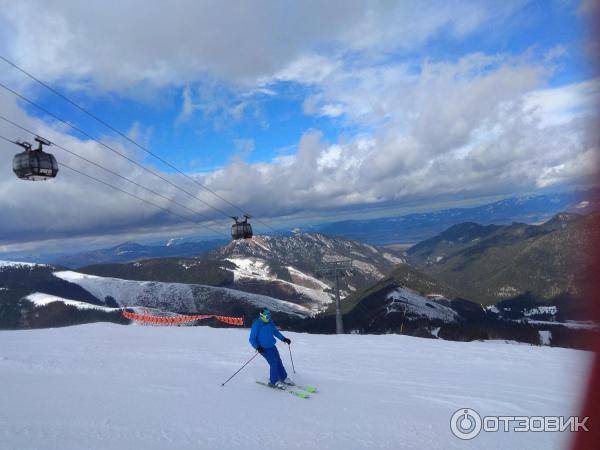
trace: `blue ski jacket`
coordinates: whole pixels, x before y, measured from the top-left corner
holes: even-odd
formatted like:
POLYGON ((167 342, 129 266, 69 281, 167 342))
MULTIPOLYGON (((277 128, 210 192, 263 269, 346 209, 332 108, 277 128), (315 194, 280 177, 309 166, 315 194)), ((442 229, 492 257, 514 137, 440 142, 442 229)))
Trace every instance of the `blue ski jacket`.
POLYGON ((271 348, 275 346, 275 336, 282 341, 285 339, 272 320, 265 324, 259 317, 253 321, 249 339, 250 344, 256 349, 259 345, 264 348, 271 348))

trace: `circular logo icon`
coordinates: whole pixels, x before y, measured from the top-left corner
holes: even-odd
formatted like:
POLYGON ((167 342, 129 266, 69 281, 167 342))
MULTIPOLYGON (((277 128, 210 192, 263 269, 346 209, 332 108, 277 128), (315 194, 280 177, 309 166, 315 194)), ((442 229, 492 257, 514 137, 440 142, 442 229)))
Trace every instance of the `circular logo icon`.
POLYGON ((463 408, 458 410, 452 415, 450 423, 451 430, 454 435, 460 439, 465 440, 469 440, 475 438, 480 433, 482 426, 482 421, 480 415, 475 410, 468 408, 463 408))

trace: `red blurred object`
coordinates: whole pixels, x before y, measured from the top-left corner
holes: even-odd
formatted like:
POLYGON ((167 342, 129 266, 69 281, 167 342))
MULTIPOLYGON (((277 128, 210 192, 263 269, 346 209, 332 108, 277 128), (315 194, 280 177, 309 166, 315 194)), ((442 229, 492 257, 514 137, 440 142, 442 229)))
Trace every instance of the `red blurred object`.
POLYGON ((156 324, 169 325, 185 323, 212 318, 231 325, 243 326, 244 322, 242 317, 233 317, 217 315, 193 315, 191 316, 181 315, 173 317, 163 317, 146 314, 139 314, 133 313, 123 310, 122 315, 129 320, 156 324))
MULTIPOLYGON (((589 417, 587 424, 588 432, 582 431, 577 432, 574 442, 573 450, 581 450, 600 449, 600 337, 596 337, 595 345, 591 348, 595 348, 595 354, 591 372, 589 379, 585 380, 587 384, 587 392, 585 397, 583 410, 579 414, 580 417, 589 417)), ((600 299, 598 295, 600 291, 600 260, 598 252, 600 248, 600 239, 596 238, 597 242, 593 242, 590 247, 595 254, 593 256, 594 260, 592 277, 593 275, 594 285, 590 290, 587 297, 591 303, 590 307, 597 322, 600 318, 600 299)), ((593 227, 600 227, 600 220, 596 219, 593 227)))
MULTIPOLYGON (((580 431, 576 434, 573 444, 573 450, 600 449, 600 337, 597 337, 594 347, 595 353, 591 374, 587 381, 587 391, 580 417, 589 417, 587 423, 589 432, 580 431)), ((590 308, 596 321, 600 319, 600 272, 600 238, 596 237, 596 242, 590 242, 591 255, 593 262, 590 275, 593 282, 587 293, 590 308)), ((592 63, 596 65, 596 74, 600 74, 600 37, 600 1, 591 0, 588 5, 592 10, 586 12, 589 14, 591 34, 590 39, 595 45, 596 54, 592 56, 592 63)), ((595 139, 598 147, 600 147, 600 127, 597 127, 595 139)), ((600 221, 598 217, 593 225, 597 231, 600 226, 600 221)), ((596 154, 596 168, 598 169, 600 161, 600 155, 596 154)), ((595 179, 596 186, 600 185, 600 179, 595 179)))

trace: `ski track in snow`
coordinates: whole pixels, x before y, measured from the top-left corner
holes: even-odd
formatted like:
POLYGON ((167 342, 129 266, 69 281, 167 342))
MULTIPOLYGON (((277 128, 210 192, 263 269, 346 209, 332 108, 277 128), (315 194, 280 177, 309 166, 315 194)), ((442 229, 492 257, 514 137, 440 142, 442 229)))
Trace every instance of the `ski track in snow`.
MULTIPOLYGON (((298 383, 315 385, 321 390, 307 401, 256 385, 255 380, 267 377, 266 363, 259 356, 223 388, 220 384, 253 355, 247 341, 248 330, 195 327, 137 327, 104 324, 40 330, 0 331, 0 385, 3 391, 0 406, 0 449, 93 449, 294 449, 533 449, 548 450, 565 448, 572 436, 568 433, 482 433, 471 441, 462 441, 450 434, 450 416, 460 408, 470 407, 484 415, 576 415, 592 354, 577 350, 486 342, 463 343, 390 335, 343 336, 284 333, 291 338, 298 383)), ((281 352, 285 366, 291 370, 287 351, 281 352)))

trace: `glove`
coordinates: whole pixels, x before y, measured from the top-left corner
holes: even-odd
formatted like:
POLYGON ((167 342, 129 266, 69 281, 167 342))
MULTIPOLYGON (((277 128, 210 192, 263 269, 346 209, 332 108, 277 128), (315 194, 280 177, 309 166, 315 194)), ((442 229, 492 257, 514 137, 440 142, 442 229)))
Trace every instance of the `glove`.
POLYGON ((264 352, 264 348, 262 346, 258 345, 256 348, 257 352, 262 354, 264 352))
POLYGON ((283 342, 289 345, 290 343, 291 345, 291 340, 288 338, 284 338, 283 342))

